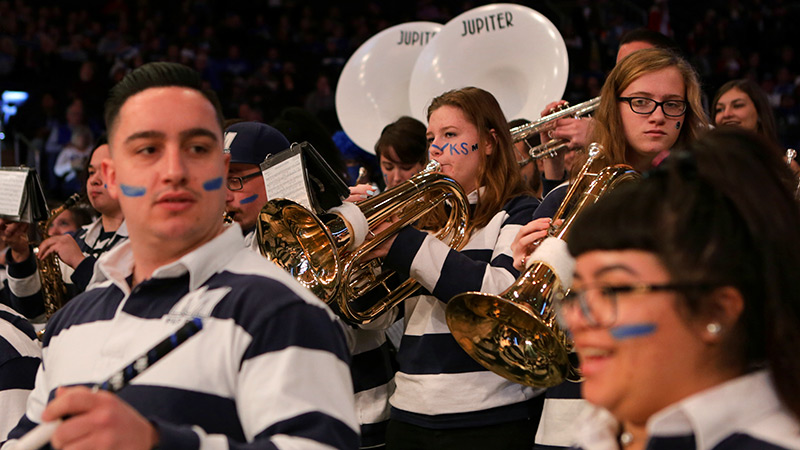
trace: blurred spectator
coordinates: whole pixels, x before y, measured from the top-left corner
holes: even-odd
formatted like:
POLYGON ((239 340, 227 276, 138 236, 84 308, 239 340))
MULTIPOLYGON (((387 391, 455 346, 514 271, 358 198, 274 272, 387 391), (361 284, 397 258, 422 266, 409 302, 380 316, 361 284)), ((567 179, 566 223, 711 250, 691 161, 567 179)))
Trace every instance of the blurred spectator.
POLYGON ((73 129, 70 141, 59 153, 54 167, 54 172, 60 182, 58 184, 61 197, 67 197, 82 190, 82 186, 83 170, 86 165, 92 149, 93 137, 91 132, 87 126, 80 126, 73 129))

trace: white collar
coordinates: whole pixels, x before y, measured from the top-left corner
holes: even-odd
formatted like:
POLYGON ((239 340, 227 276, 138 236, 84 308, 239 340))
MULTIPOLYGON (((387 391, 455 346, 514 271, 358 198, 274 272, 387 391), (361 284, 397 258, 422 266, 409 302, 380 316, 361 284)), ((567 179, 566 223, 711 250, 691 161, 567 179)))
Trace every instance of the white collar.
POLYGON ((762 370, 744 375, 693 395, 654 414, 648 421, 648 436, 662 436, 695 435, 696 450, 707 450, 713 448, 732 433, 743 429, 768 413, 782 408, 781 403, 776 393, 768 370, 762 370))
MULTIPOLYGON (((235 223, 225 227, 224 231, 206 243, 175 261, 157 268, 152 274, 152 278, 175 278, 188 273, 190 278, 189 289, 194 290, 201 286, 205 281, 224 267, 237 252, 244 248, 244 242, 240 226, 235 223)), ((104 255, 97 261, 95 277, 91 284, 111 281, 127 295, 131 292, 127 279, 132 274, 134 263, 130 240, 126 240, 104 255)))
MULTIPOLYGON (((775 392, 768 369, 741 376, 688 397, 654 414, 647 422, 647 438, 694 435, 697 450, 710 450, 731 434, 744 429, 755 421, 771 412, 783 408, 775 392)), ((580 424, 576 437, 578 446, 586 450, 595 450, 618 449, 617 436, 619 432, 619 424, 605 409, 590 405, 578 420, 580 424)))
POLYGON ((486 189, 485 186, 483 186, 469 193, 467 197, 468 199, 468 203, 471 204, 477 204, 479 197, 483 195, 486 189))

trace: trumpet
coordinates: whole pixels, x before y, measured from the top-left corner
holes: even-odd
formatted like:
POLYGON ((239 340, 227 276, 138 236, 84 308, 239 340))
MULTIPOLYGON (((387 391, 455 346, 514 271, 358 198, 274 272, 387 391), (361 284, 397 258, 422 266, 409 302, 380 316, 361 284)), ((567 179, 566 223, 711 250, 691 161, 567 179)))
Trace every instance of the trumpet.
POLYGON ((425 169, 408 180, 378 195, 354 204, 346 204, 319 217, 297 203, 284 199, 271 200, 262 208, 257 222, 258 242, 261 253, 294 276, 299 282, 326 303, 338 305, 339 314, 347 321, 358 324, 369 323, 409 296, 419 287, 413 279, 407 280, 395 288, 390 288, 386 282, 394 273, 381 269, 378 260, 367 260, 367 254, 404 227, 417 221, 446 200, 451 206, 447 223, 435 234, 438 239, 449 239, 450 248, 460 249, 466 241, 469 219, 469 206, 467 197, 456 181, 438 172, 439 164, 432 160, 425 169), (373 232, 376 226, 396 218, 386 230, 373 232), (367 305, 360 301, 365 296, 371 299, 379 298, 367 305), (366 233, 373 235, 371 240, 363 241, 366 233))
MULTIPOLYGON (((554 386, 567 379, 573 381, 580 380, 580 374, 572 355, 572 343, 557 321, 555 301, 569 290, 572 268, 555 258, 539 258, 541 252, 537 251, 530 257, 528 268, 508 289, 499 295, 471 292, 460 294, 450 299, 446 311, 447 324, 459 345, 474 359, 488 369, 514 382, 539 388, 554 386)), ((622 183, 639 179, 640 175, 629 166, 623 164, 607 167, 595 174, 589 172, 589 168, 600 152, 599 144, 590 144, 589 157, 553 218, 553 225, 559 217, 564 219, 560 226, 551 225, 547 235, 552 239, 545 240, 538 250, 557 250, 561 256, 566 250, 565 240, 576 217, 590 205, 622 183), (593 178, 589 186, 582 191, 585 181, 593 178)))
MULTIPOLYGON (((512 128, 510 131, 513 142, 517 142, 522 141, 533 135, 540 133, 553 128, 554 121, 567 117, 579 118, 592 113, 599 106, 600 100, 599 96, 585 102, 560 110, 527 124, 512 128)), ((551 157, 567 147, 567 141, 560 139, 551 139, 550 141, 533 147, 529 149, 530 160, 534 160, 546 157, 551 157)))

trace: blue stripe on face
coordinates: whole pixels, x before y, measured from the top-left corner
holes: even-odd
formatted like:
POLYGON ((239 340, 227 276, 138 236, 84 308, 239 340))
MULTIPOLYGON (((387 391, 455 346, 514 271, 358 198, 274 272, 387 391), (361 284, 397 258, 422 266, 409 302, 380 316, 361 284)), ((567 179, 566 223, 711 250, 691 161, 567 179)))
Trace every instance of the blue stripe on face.
POLYGON ((254 201, 259 197, 258 194, 255 194, 251 196, 243 199, 241 200, 240 204, 248 204, 254 201))
POLYGON ((622 325, 610 328, 610 332, 613 337, 618 340, 622 340, 632 338, 645 336, 653 333, 657 328, 656 324, 652 323, 642 323, 638 324, 622 325))
POLYGON ((222 177, 218 177, 207 181, 203 183, 203 187, 206 191, 210 191, 219 190, 222 186, 223 182, 223 178, 222 177))
POLYGON ((136 186, 132 186, 124 184, 120 184, 120 187, 123 194, 128 197, 140 197, 144 195, 146 191, 145 187, 136 186))

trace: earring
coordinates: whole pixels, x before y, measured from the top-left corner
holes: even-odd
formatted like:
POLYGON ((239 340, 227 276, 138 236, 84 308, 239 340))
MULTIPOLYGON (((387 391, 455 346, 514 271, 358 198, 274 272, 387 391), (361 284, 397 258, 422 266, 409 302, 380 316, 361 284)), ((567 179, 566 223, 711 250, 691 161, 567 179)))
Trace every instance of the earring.
POLYGON ((717 335, 722 331, 722 327, 720 323, 716 322, 709 322, 706 327, 707 331, 713 335, 717 335))

